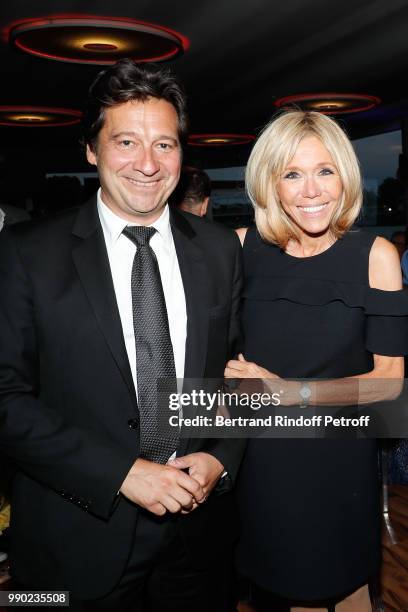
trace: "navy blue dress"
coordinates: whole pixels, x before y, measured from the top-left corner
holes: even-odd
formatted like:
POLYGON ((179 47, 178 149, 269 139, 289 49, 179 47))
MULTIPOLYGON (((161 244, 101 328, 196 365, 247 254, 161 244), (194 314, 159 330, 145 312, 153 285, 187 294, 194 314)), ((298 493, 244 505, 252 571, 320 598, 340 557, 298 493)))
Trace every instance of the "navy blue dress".
MULTIPOLYGON (((249 441, 237 488, 242 527, 242 534, 237 553, 238 570, 261 587, 287 598, 310 600, 334 598, 355 590, 378 571, 380 563, 380 511, 376 441, 364 439, 272 439, 258 438, 249 441)), ((288 255, 276 246, 264 243, 254 227, 247 231, 244 247, 245 281, 243 315, 246 359, 257 363, 284 378, 337 378, 363 374, 373 369, 373 354, 399 356, 408 351, 407 303, 403 291, 391 292, 369 288, 368 269, 369 255, 375 236, 357 230, 349 232, 324 252, 312 257, 298 258, 288 255)))

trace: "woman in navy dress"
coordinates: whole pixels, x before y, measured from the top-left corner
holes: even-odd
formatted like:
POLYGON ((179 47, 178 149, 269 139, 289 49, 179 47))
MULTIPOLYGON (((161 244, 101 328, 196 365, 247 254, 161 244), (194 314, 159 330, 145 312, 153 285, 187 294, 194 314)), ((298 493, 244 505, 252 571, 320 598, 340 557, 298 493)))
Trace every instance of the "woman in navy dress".
MULTIPOLYGON (((402 288, 399 260, 395 247, 385 239, 352 228, 361 208, 362 190, 358 163, 352 145, 341 128, 331 119, 319 113, 295 111, 281 115, 267 126, 253 148, 247 169, 247 188, 255 209, 256 228, 238 231, 243 245, 245 276, 243 318, 245 353, 226 365, 227 378, 264 378, 277 389, 285 388, 286 405, 350 405, 392 399, 400 393, 403 376, 403 354, 408 350, 408 302, 402 288), (308 383, 292 381, 296 378, 307 379, 308 383), (387 384, 371 384, 385 379, 387 384)), ((380 513, 376 440, 354 438, 308 439, 269 439, 264 436, 249 440, 237 490, 243 532, 237 554, 238 571, 263 590, 284 599, 291 610, 326 610, 368 612, 371 608, 367 583, 380 567, 380 513)))

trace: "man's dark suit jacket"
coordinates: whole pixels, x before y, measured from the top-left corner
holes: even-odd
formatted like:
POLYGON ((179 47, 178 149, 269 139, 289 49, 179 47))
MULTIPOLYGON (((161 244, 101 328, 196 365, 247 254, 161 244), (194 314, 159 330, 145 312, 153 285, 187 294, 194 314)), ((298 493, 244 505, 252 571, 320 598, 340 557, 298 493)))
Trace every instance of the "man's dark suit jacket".
MULTIPOLYGON (((136 506, 117 493, 127 473, 138 456, 139 434, 127 424, 137 417, 137 403, 122 331, 105 244, 94 199, 79 209, 66 211, 52 219, 17 226, 0 234, 0 450, 13 459, 18 466, 12 502, 11 555, 16 580, 42 588, 68 589, 81 598, 101 597, 114 586, 123 570, 134 540, 138 511, 136 506)), ((185 291, 188 321, 184 377, 222 377, 226 361, 233 354, 238 335, 238 313, 241 282, 240 245, 233 232, 194 216, 171 211, 171 225, 185 291)), ((193 513, 179 517, 182 534, 197 565, 221 554, 234 535, 234 519, 229 492, 213 495, 193 513)), ((239 465, 243 448, 241 440, 191 440, 183 443, 178 455, 204 449, 219 458, 233 480, 239 465)))

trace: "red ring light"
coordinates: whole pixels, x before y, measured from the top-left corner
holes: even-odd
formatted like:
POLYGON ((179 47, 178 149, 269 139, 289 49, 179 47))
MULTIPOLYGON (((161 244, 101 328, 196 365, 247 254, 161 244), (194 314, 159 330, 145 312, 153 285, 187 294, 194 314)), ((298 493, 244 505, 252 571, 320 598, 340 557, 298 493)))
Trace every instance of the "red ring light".
POLYGON ((376 96, 365 94, 343 93, 316 93, 293 95, 280 98, 275 101, 275 106, 286 110, 297 106, 306 111, 315 111, 330 115, 333 114, 343 114, 361 112, 369 110, 373 108, 381 103, 381 99, 376 96))
POLYGON ((13 127, 17 126, 22 127, 54 127, 71 126, 77 124, 81 121, 82 115, 80 111, 69 109, 49 107, 27 106, 14 105, 10 106, 1 105, 0 108, 0 126, 4 126, 13 127))
POLYGON ((78 16, 60 16, 22 21, 11 25, 6 31, 12 44, 23 51, 36 56, 65 62, 104 65, 110 65, 124 57, 130 57, 138 62, 173 60, 189 48, 189 41, 182 35, 165 27, 133 20, 107 17, 78 16))

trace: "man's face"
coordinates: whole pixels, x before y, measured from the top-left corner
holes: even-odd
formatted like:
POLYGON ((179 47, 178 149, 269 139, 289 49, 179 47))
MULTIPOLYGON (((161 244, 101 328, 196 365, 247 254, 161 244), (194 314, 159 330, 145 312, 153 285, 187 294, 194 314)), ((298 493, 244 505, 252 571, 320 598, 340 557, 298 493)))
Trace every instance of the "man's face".
POLYGON ((131 101, 106 109, 104 124, 98 135, 94 151, 87 145, 87 160, 97 166, 102 192, 102 200, 114 213, 128 221, 148 226, 159 217, 170 195, 175 188, 179 179, 181 163, 181 149, 178 137, 178 119, 176 111, 170 103, 161 99, 151 98, 145 101, 131 101))

